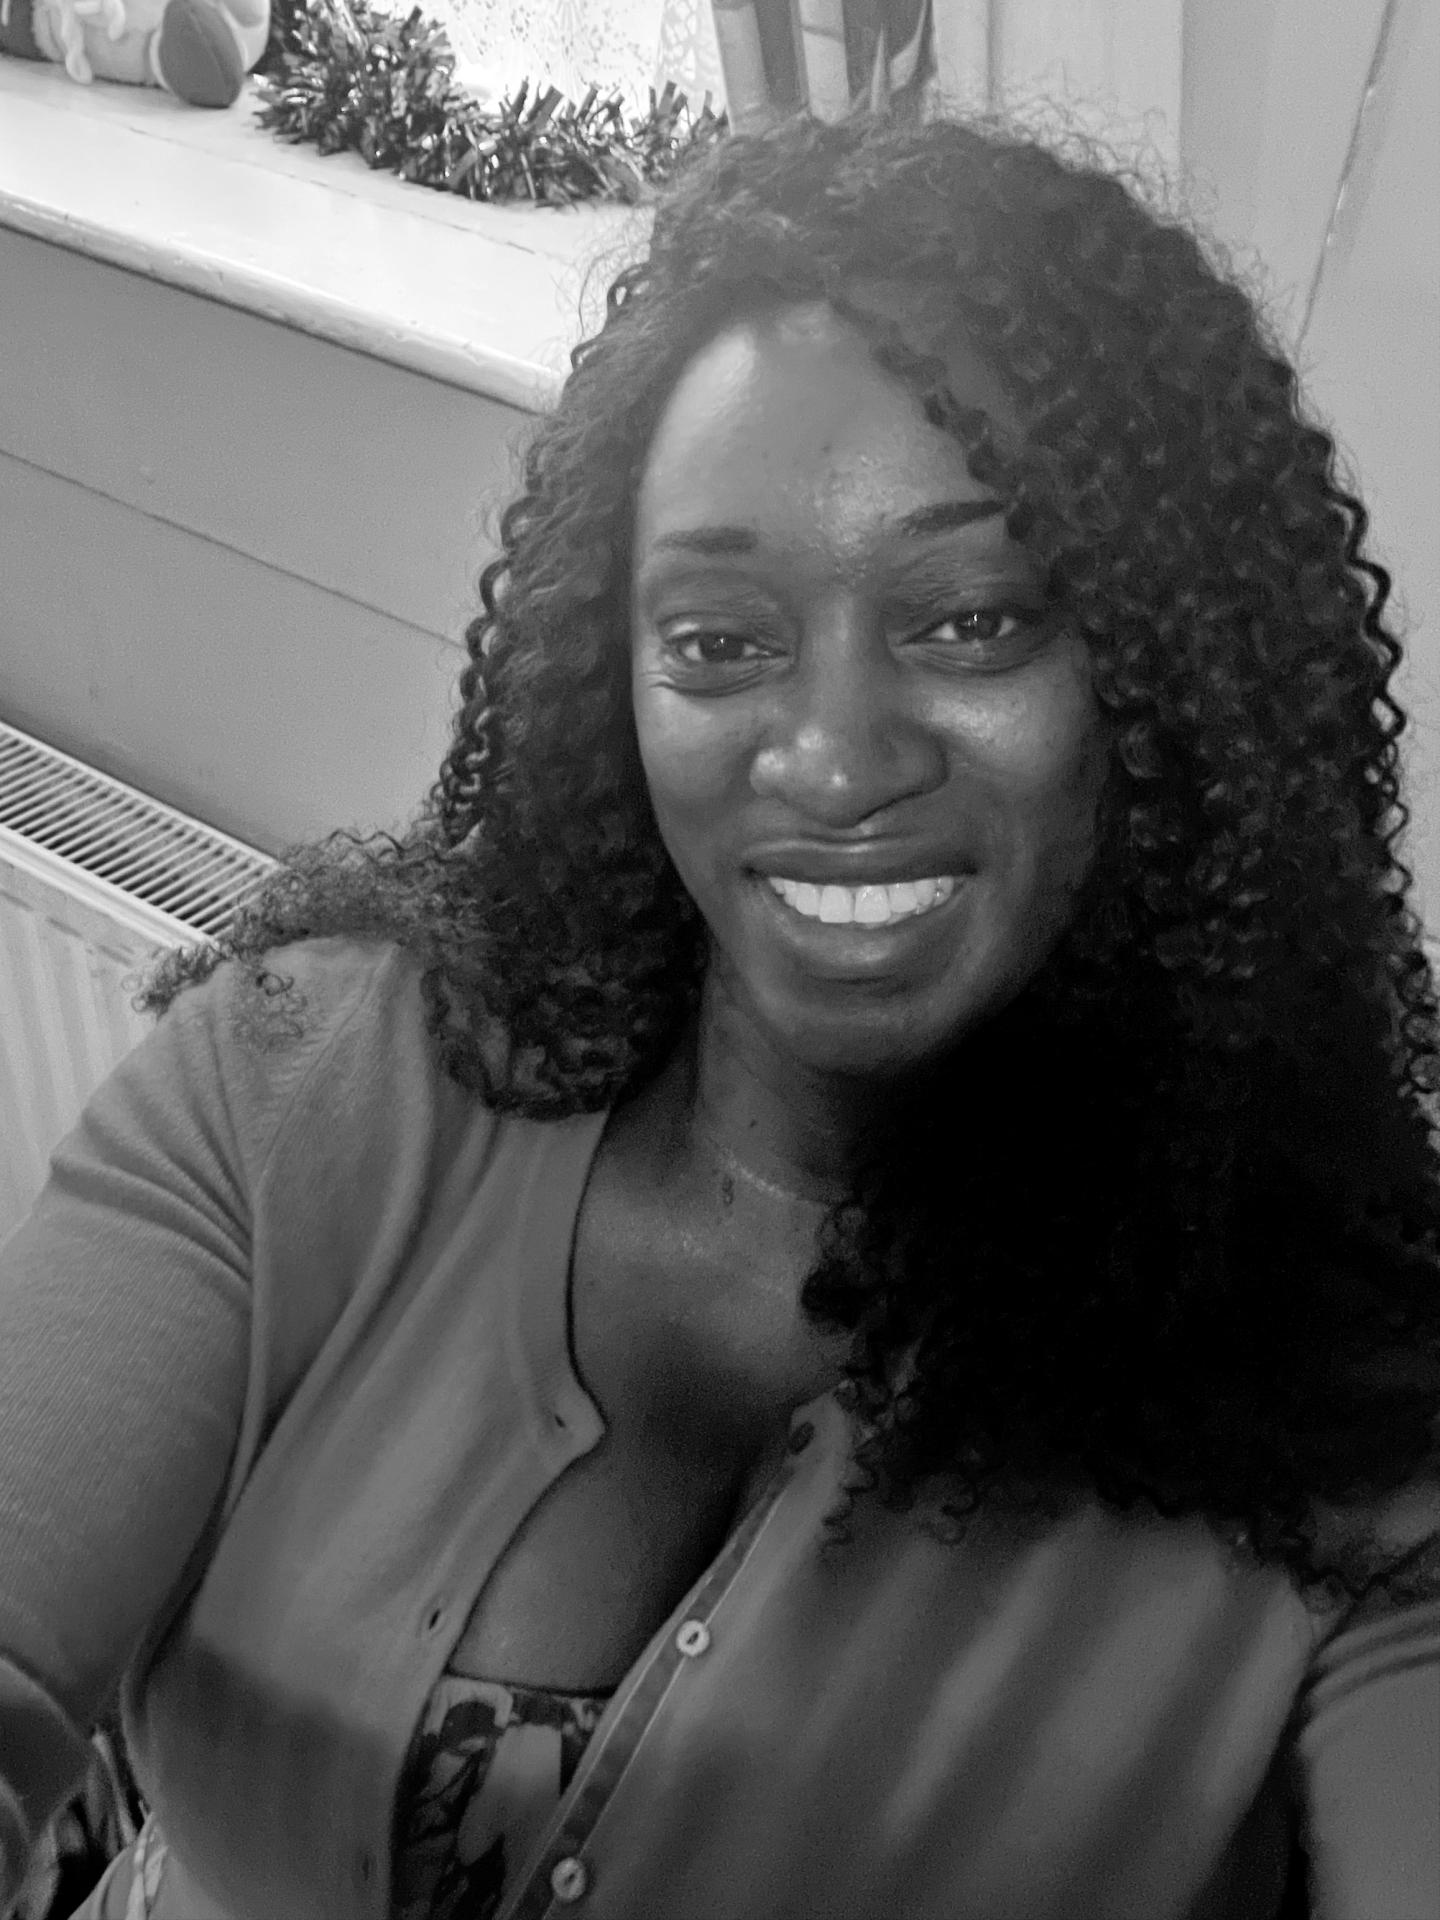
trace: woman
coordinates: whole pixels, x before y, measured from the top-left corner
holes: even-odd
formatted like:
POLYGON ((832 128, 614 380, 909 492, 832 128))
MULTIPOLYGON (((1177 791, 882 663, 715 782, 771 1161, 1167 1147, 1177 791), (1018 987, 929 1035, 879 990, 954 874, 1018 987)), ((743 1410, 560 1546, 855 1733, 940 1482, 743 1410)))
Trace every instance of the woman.
POLYGON ((1434 996, 1398 856, 1396 658, 1363 517, 1244 295, 1117 180, 995 127, 858 122, 728 141, 674 193, 534 443, 472 626, 454 743, 423 819, 403 842, 296 851, 226 946, 166 957, 144 995, 164 1020, 94 1097, 0 1263, 6 1869, 79 1769, 85 1724, 116 1683, 152 1823, 82 1912, 192 1920, 529 1916, 1194 1920, 1402 1920, 1433 1908, 1440 1660, 1434 996))

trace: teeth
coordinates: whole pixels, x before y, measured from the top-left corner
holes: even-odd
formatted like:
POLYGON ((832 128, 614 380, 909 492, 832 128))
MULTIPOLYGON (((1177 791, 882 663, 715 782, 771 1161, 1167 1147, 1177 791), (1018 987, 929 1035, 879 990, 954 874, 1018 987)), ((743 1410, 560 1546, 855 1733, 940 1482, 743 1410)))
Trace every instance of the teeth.
POLYGON ((778 876, 766 876, 775 893, 800 915, 832 925, 855 924, 873 928, 884 927, 943 903, 953 893, 956 882, 954 876, 940 876, 885 885, 874 884, 853 888, 830 884, 823 887, 778 876))

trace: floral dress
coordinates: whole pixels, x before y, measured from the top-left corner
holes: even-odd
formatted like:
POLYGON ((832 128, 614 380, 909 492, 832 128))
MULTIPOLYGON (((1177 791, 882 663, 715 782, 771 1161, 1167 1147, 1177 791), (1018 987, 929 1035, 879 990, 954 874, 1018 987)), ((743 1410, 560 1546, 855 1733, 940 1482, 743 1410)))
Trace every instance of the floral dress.
POLYGON ((403 1773, 393 1872, 391 1920, 490 1920, 502 1901, 507 1880, 535 1844, 571 1780, 611 1693, 574 1693, 499 1683, 446 1672, 432 1691, 403 1773))
MULTIPOLYGON (((446 1671, 431 1691, 402 1773, 394 1851, 391 1920, 491 1920, 503 1898, 507 1881, 538 1839, 569 1783, 612 1694, 556 1691, 494 1682, 446 1671)), ((142 1829, 134 1851, 124 1920, 148 1920, 163 1878, 168 1848, 152 1814, 142 1829)))

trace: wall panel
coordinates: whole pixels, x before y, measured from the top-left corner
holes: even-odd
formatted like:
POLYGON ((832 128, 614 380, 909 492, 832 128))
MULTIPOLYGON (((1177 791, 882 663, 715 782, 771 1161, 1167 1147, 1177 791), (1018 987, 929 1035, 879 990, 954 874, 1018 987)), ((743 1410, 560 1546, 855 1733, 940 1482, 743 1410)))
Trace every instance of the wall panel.
POLYGON ((465 654, 454 644, 34 467, 0 455, 0 709, 12 723, 273 855, 288 840, 318 836, 335 827, 395 829, 414 812, 445 751, 454 688, 465 654))
POLYGON ((531 420, 518 410, 246 312, 0 227, 0 339, 5 342, 4 378, 0 380, 0 450, 363 603, 406 623, 456 635, 473 599, 474 577, 490 552, 484 509, 509 497, 514 467, 512 452, 531 420))
POLYGON ((1138 145, 1150 148, 1165 168, 1173 166, 1179 152, 1183 0, 991 0, 991 90, 997 104, 1061 103, 1072 121, 1128 151, 1138 145))

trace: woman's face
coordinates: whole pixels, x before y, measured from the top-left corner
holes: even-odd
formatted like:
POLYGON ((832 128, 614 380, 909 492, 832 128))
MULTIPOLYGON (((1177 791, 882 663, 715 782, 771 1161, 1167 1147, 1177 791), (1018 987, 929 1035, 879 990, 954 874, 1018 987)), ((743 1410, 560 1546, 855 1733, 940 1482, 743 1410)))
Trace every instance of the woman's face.
MULTIPOLYGON (((727 329, 692 359, 663 411, 637 497, 632 589, 633 700, 639 746, 661 835, 712 936, 712 981, 770 1044, 814 1070, 890 1077, 925 1065, 1012 998, 1038 969, 1063 928, 1089 859, 1105 754, 1082 646, 1045 604, 1042 576, 969 471, 960 445, 927 422, 911 391, 876 365, 861 334, 826 307, 810 305, 727 329)), ((999 388, 959 341, 946 353, 954 398, 1014 425, 999 388)))

